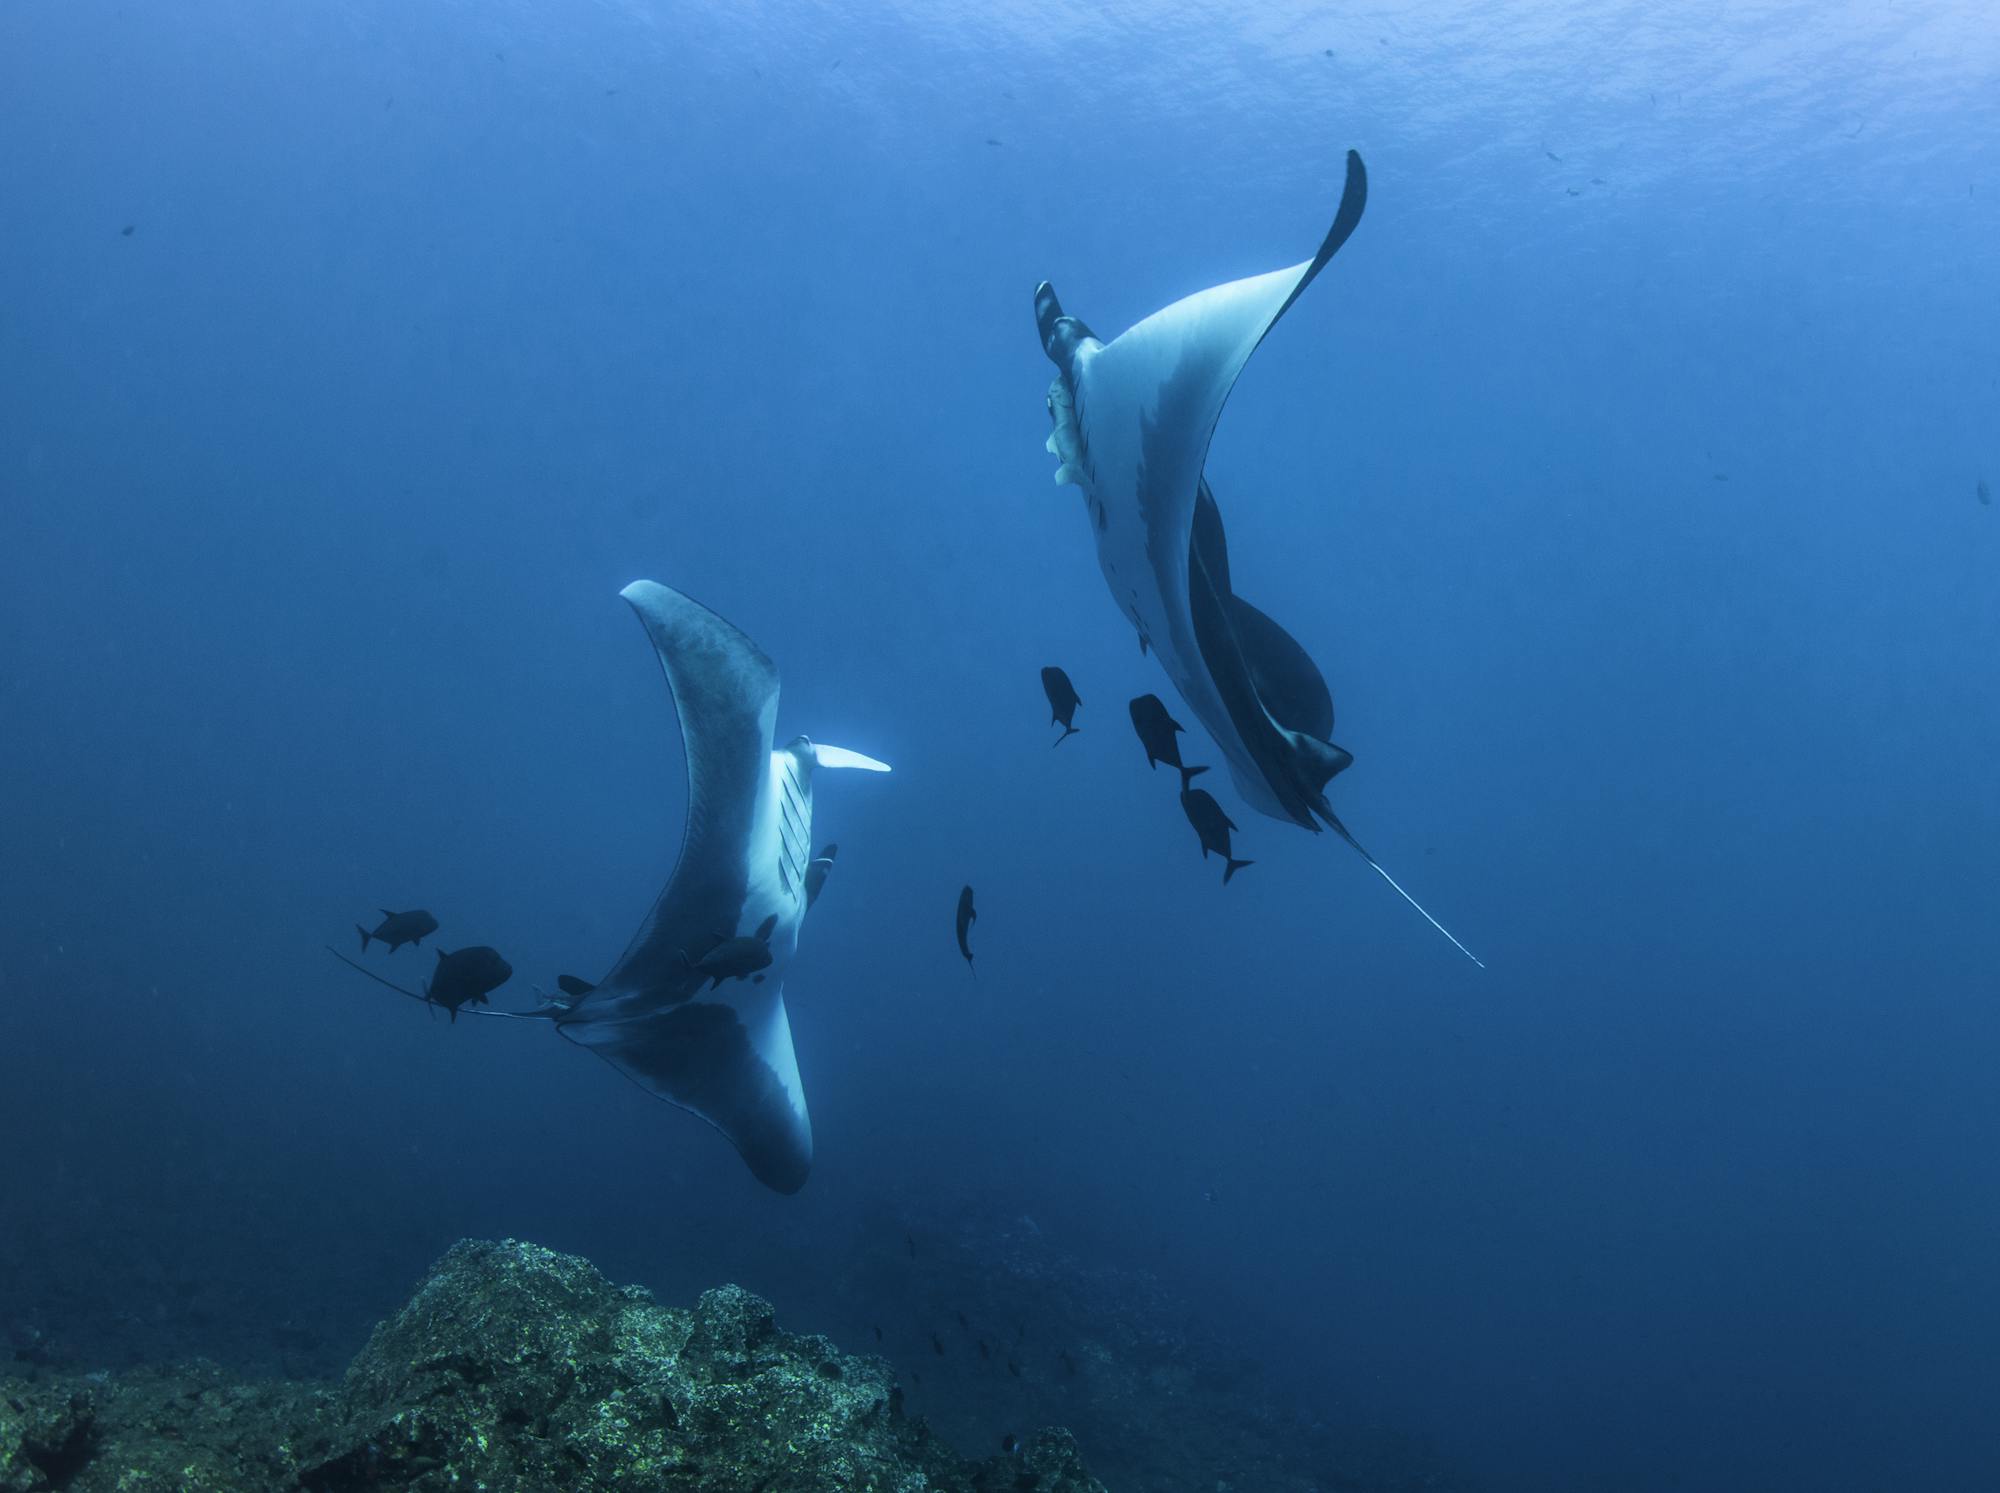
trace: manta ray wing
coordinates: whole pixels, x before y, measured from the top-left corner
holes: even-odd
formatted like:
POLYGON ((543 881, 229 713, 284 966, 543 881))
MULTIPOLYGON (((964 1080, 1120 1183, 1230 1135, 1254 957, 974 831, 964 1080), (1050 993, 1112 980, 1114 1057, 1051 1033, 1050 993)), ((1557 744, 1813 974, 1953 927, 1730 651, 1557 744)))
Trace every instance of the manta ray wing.
POLYGON ((726 620, 681 593, 650 581, 637 581, 621 592, 647 630, 671 690, 684 744, 687 777, 686 822, 678 858, 671 877, 616 966, 583 1004, 602 1003, 624 990, 668 987, 691 975, 684 956, 697 957, 713 943, 733 935, 748 891, 748 847, 767 780, 780 688, 778 669, 757 644, 726 620))
POLYGON ((781 991, 783 967, 793 951, 804 906, 804 865, 809 857, 811 752, 771 750, 780 683, 776 667, 755 643, 723 618, 671 588, 641 580, 621 592, 647 629, 672 691, 684 740, 688 775, 687 823, 676 867, 638 932, 612 970, 558 1021, 564 1037, 589 1048, 652 1093, 704 1118, 730 1139, 758 1179, 784 1193, 802 1186, 812 1160, 812 1134, 781 991), (705 995, 695 961, 725 940, 750 934, 768 922, 772 962, 760 980, 729 979, 705 995))
POLYGON ((782 1194, 798 1192, 808 1177, 813 1155, 812 1132, 780 984, 773 978, 758 986, 745 981, 727 983, 714 991, 623 1020, 569 1020, 559 1027, 564 1036, 596 1053, 646 1090, 704 1119, 730 1140, 757 1179, 782 1194))

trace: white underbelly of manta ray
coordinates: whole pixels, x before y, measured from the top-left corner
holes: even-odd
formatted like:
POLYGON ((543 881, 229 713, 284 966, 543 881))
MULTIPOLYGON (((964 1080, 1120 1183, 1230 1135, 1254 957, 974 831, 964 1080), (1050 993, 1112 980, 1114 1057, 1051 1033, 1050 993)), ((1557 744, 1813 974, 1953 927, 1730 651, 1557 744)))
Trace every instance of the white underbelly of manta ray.
POLYGON ((687 820, 678 861, 642 926, 610 972, 594 985, 577 982, 578 998, 530 1013, 553 1021, 563 1036, 594 1051, 639 1085, 710 1122, 732 1142, 759 1181, 788 1194, 803 1185, 813 1158, 812 1133, 784 1000, 783 980, 803 922, 831 866, 835 848, 810 849, 814 769, 890 770, 873 758, 799 737, 773 750, 779 683, 777 668, 754 642, 715 613, 668 587, 641 581, 622 592, 646 627, 674 697, 688 766, 687 820))
POLYGON ((1257 811, 1316 830, 1323 821, 1360 853, 1372 869, 1469 958, 1474 957, 1373 859, 1334 813, 1324 789, 1353 759, 1332 742, 1333 701, 1316 665, 1289 633, 1233 591, 1221 513, 1203 473, 1216 422, 1236 379, 1260 341, 1354 231, 1366 203, 1366 178, 1359 156, 1349 152, 1344 193, 1333 224, 1314 257, 1295 266, 1200 291, 1153 314, 1107 344, 1063 310, 1050 284, 1038 286, 1035 309, 1044 349, 1059 370, 1048 397, 1058 484, 1075 484, 1083 494, 1100 564, 1113 596, 1225 757, 1234 786, 1257 811))

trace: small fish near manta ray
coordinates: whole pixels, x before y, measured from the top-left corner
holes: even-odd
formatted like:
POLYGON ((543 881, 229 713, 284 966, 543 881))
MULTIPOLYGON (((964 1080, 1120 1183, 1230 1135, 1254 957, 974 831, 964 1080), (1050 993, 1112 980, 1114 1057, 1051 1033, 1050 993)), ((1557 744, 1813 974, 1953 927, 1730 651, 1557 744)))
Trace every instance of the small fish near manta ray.
POLYGON ((1177 736, 1186 729, 1173 718, 1157 695, 1149 693, 1131 700, 1128 709, 1136 732, 1146 752, 1149 769, 1164 761, 1181 773, 1182 789, 1187 788, 1192 778, 1209 770, 1205 765, 1183 766, 1177 736))
MULTIPOLYGON (((438 962, 421 992, 410 990, 373 972, 329 947, 327 952, 377 982, 426 1006, 446 1008, 454 1024, 460 1010, 474 1004, 485 1006, 489 995, 512 978, 512 967, 492 946, 468 946, 452 952, 437 951, 438 962)), ((472 1014, 506 1015, 500 1012, 476 1012, 472 1014)))
POLYGON ((833 866, 838 850, 838 844, 829 842, 808 865, 805 874, 806 904, 809 910, 816 901, 833 866))
POLYGON ((1316 664, 1292 635, 1234 591, 1221 513, 1203 472, 1213 432, 1235 380, 1262 339, 1342 246, 1360 221, 1366 198, 1366 174, 1358 154, 1348 152, 1343 194, 1333 223, 1313 258, 1281 270, 1209 288, 1158 311, 1106 344, 1064 309, 1048 281, 1035 290, 1036 320, 1044 351, 1058 370, 1046 400, 1053 426, 1046 448, 1058 458, 1057 484, 1076 484, 1084 497, 1102 571, 1114 597, 1225 757, 1235 789, 1259 812, 1318 831, 1322 820, 1461 952, 1479 962, 1379 865, 1334 813, 1324 788, 1353 758, 1333 742, 1333 698, 1316 664))
POLYGON ((454 1022, 460 1009, 474 1003, 485 1005, 490 994, 512 977, 512 966, 490 946, 471 946, 451 952, 438 951, 438 962, 426 987, 426 994, 431 1003, 445 1008, 454 1022))
POLYGON ((749 637, 699 603, 663 585, 640 580, 621 592, 648 631, 675 701, 685 748, 689 806, 678 861, 640 928, 608 974, 594 984, 568 975, 559 982, 566 998, 528 1011, 479 1011, 471 1014, 548 1021, 567 1039, 590 1049, 645 1089, 705 1119, 728 1138, 761 1183, 786 1194, 803 1187, 813 1159, 812 1134, 781 987, 816 880, 809 852, 815 768, 890 769, 873 758, 799 737, 773 750, 780 679, 775 665, 749 637), (765 959, 752 971, 750 950, 733 950, 720 982, 700 962, 743 940, 754 940, 765 959))
POLYGON ((1227 816, 1213 796, 1202 789, 1183 787, 1180 798, 1184 812, 1197 833, 1205 860, 1212 851, 1225 861, 1223 884, 1227 885, 1237 871, 1254 864, 1251 860, 1232 858, 1231 835, 1237 827, 1227 816))
POLYGON ((393 955, 404 943, 420 947, 422 939, 438 930, 439 924, 431 913, 421 909, 403 912, 381 909, 383 916, 381 923, 371 931, 357 924, 355 928, 361 939, 361 948, 365 953, 371 940, 384 942, 393 955))
POLYGON ((725 979, 751 979, 760 984, 763 978, 761 972, 769 967, 773 957, 768 943, 778 918, 775 912, 761 924, 753 935, 721 939, 698 960, 692 960, 682 951, 683 962, 691 968, 711 978, 710 990, 719 987, 725 979))
POLYGON ((973 967, 974 956, 969 946, 968 936, 970 927, 978 919, 974 906, 974 891, 969 884, 962 888, 957 904, 955 918, 955 930, 958 947, 969 968, 976 978, 976 971, 973 967))
POLYGON ((1065 671, 1057 666, 1046 666, 1041 671, 1041 680, 1052 711, 1051 724, 1060 724, 1064 729, 1052 745, 1058 745, 1070 735, 1079 733, 1073 722, 1075 712, 1082 703, 1065 671))

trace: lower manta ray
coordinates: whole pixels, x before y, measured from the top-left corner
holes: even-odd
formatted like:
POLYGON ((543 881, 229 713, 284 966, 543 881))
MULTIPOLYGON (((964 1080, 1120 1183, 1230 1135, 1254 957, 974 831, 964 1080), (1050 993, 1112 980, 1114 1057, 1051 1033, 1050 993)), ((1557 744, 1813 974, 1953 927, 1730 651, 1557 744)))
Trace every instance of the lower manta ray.
POLYGON ((811 1129, 782 994, 782 975, 796 948, 802 918, 831 865, 832 846, 815 859, 810 848, 814 767, 890 771, 884 762, 801 737, 772 750, 780 682, 777 668, 752 640, 719 616, 667 586, 639 580, 621 592, 649 631, 676 703, 689 773, 687 821, 678 863, 635 937, 609 973, 594 985, 564 976, 564 996, 531 1011, 466 1013, 550 1021, 563 1036, 594 1051, 647 1090, 709 1121, 733 1143, 758 1180, 783 1193, 796 1192, 806 1181, 813 1154, 811 1129))
POLYGON ((1321 819, 1461 952, 1479 962, 1380 866, 1334 813, 1323 790, 1353 757, 1330 740, 1334 718, 1331 694, 1313 659, 1282 627, 1233 591, 1221 514, 1203 473, 1212 434, 1235 380, 1264 336, 1342 246, 1360 220, 1367 192, 1360 156, 1349 151, 1344 191, 1334 222, 1314 258, 1291 267, 1209 288, 1156 312, 1107 344, 1065 311, 1047 281, 1036 290, 1036 315, 1043 348, 1059 371, 1047 397, 1053 428, 1046 448, 1060 460, 1055 481, 1079 486, 1085 498, 1103 573, 1116 600, 1223 753, 1238 793, 1259 812, 1318 831, 1321 819))

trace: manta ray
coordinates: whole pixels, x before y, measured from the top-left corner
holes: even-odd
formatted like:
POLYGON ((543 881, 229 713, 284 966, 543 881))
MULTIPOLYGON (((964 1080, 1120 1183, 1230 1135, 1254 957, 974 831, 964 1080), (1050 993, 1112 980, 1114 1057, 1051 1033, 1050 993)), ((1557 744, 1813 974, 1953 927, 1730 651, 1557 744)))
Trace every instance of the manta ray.
POLYGON ((1036 288, 1035 308, 1043 349, 1059 371, 1047 394, 1052 427, 1046 447, 1059 461, 1055 481, 1082 490, 1102 571, 1115 600, 1221 751, 1237 791, 1258 812, 1318 831, 1322 821, 1469 959, 1470 953, 1399 885, 1344 825, 1327 800, 1326 785, 1352 762, 1351 754, 1334 743, 1332 694, 1315 662, 1288 632, 1233 589, 1223 517, 1203 471, 1213 432, 1234 383, 1256 347, 1352 234, 1366 205, 1366 174, 1358 154, 1349 151, 1343 195, 1331 227, 1311 260, 1202 291, 1160 310, 1106 344, 1064 309, 1048 281, 1036 288))
POLYGON ((855 768, 887 773, 887 763, 800 736, 773 749, 780 680, 776 666, 751 639, 717 614, 667 586, 639 580, 621 592, 649 632, 675 702, 685 749, 688 809, 678 862, 634 938, 608 973, 594 985, 565 976, 564 996, 530 1011, 469 1013, 550 1021, 563 1037, 593 1051, 646 1090, 707 1120, 731 1141, 758 1180, 782 1194, 803 1186, 813 1157, 812 1133, 784 1001, 783 976, 796 948, 803 917, 831 865, 832 846, 816 858, 810 848, 815 768, 855 768))

